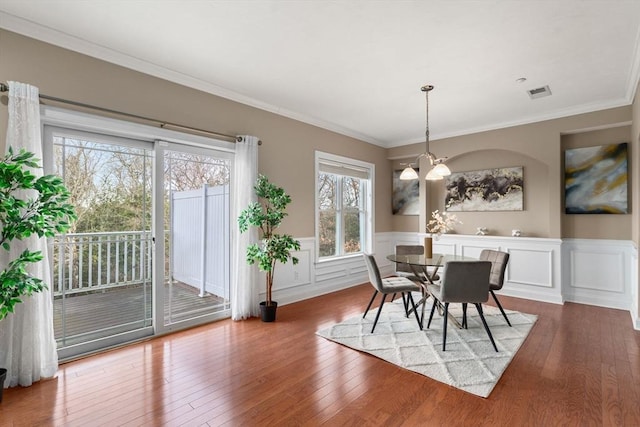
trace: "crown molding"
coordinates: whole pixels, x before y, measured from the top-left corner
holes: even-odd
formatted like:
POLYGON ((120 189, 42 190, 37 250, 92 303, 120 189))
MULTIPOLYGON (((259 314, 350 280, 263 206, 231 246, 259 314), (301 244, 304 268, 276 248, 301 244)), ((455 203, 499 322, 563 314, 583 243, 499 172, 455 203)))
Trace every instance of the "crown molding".
POLYGON ((386 148, 386 144, 382 141, 357 131, 283 108, 276 105, 270 104, 200 79, 158 65, 85 40, 46 26, 41 25, 0 11, 0 28, 98 59, 162 79, 246 105, 305 123, 346 136, 386 148))
MULTIPOLYGON (((311 125, 384 148, 390 148, 424 142, 424 137, 401 141, 383 141, 361 132, 270 104, 200 79, 158 65, 85 40, 46 26, 0 11, 0 27, 19 34, 130 69, 249 106, 311 125)), ((431 135, 430 141, 484 132, 598 111, 632 104, 640 78, 640 29, 636 38, 636 47, 632 61, 632 67, 629 73, 625 98, 610 102, 586 104, 565 109, 561 109, 538 115, 534 115, 518 120, 499 122, 471 128, 459 129, 443 133, 431 135)))

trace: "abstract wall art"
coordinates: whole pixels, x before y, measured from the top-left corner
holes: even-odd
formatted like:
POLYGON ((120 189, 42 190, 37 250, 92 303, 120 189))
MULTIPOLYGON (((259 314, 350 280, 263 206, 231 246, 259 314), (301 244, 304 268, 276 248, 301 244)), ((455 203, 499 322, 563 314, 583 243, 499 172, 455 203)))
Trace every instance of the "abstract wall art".
POLYGON ((628 203, 627 168, 628 162, 627 143, 622 143, 590 147, 565 150, 565 214, 628 214, 628 203))
MULTIPOLYGON (((392 213, 395 215, 419 215, 419 179, 409 180, 400 180, 399 177, 403 170, 395 170, 393 174, 392 213)), ((419 173, 418 168, 415 172, 419 173)))
POLYGON ((508 167, 455 173, 445 178, 445 205, 447 211, 516 211, 523 210, 523 167, 508 167))

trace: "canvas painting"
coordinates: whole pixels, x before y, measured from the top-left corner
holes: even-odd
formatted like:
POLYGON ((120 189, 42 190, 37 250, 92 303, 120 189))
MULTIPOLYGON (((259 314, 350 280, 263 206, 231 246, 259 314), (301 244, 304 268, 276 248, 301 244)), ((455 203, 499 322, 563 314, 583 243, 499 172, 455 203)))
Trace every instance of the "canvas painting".
POLYGON ((628 214, 627 159, 627 143, 606 145, 565 150, 565 212, 569 214, 628 214))
MULTIPOLYGON (((395 170, 393 174, 392 212, 395 215, 419 215, 419 180, 400 180, 399 177, 403 170, 395 170)), ((419 173, 418 168, 415 172, 419 173)))
POLYGON ((453 173, 445 179, 446 192, 445 197, 446 211, 514 211, 523 210, 523 167, 508 167, 464 172, 453 173))

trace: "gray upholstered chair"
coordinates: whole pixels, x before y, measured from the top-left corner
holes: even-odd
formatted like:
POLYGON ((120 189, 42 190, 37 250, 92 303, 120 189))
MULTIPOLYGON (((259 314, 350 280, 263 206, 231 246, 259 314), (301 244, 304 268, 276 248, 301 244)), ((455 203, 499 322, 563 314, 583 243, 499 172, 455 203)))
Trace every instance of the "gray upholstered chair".
MULTIPOLYGON (((440 280, 440 278, 434 271, 422 266, 414 266, 404 263, 396 263, 396 275, 407 278, 417 283, 421 284, 422 290, 422 297, 416 306, 422 306, 420 321, 421 325, 423 324, 425 303, 429 295, 426 291, 426 284, 440 280)), ((424 255, 424 246, 420 245, 396 245, 395 249, 396 255, 424 255)), ((405 301, 405 308, 409 314, 408 301, 405 301)), ((392 295, 392 300, 395 298, 392 295)))
MULTIPOLYGON (((443 341, 442 350, 446 351, 446 340, 448 317, 448 308, 450 303, 463 303, 463 326, 466 327, 466 304, 471 303, 475 305, 485 329, 496 352, 498 351, 497 347, 484 317, 481 303, 487 301, 489 296, 489 280, 491 268, 491 261, 450 261, 445 264, 441 285, 428 285, 429 291, 439 302, 444 304, 443 325, 443 341)), ((434 302, 427 326, 429 329, 436 306, 434 302)))
POLYGON ((490 261, 492 265, 490 277, 490 293, 506 321, 509 326, 512 326, 501 304, 497 298, 494 292, 503 288, 505 272, 509 258, 509 253, 487 249, 486 249, 481 252, 479 260, 490 261))
POLYGON ((411 292, 421 292, 421 287, 409 279, 402 277, 396 277, 382 278, 379 271, 377 264, 373 255, 369 254, 363 254, 368 271, 371 284, 374 288, 374 293, 364 313, 363 318, 365 318, 377 294, 381 293, 383 297, 376 315, 371 331, 373 333, 379 319, 386 297, 390 294, 401 293, 403 298, 404 305, 406 314, 409 302, 411 305, 419 327, 421 326, 421 322, 418 316, 415 304, 411 292))
MULTIPOLYGON (((410 265, 403 263, 396 263, 396 275, 406 277, 411 280, 416 281, 425 282, 425 278, 416 276, 415 272, 410 265)), ((424 254, 424 246, 420 245, 396 245, 395 250, 396 255, 420 255, 424 254)), ((436 281, 440 279, 438 275, 431 272, 425 268, 424 270, 425 274, 429 274, 430 281, 436 281)))

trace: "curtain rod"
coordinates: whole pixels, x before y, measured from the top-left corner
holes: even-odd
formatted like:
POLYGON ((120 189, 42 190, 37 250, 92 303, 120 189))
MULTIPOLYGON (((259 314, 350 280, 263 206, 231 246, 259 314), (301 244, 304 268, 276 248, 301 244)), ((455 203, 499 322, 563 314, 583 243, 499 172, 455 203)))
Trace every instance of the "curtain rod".
MULTIPOLYGON (((147 117, 115 110, 74 101, 41 94, 39 94, 39 98, 55 102, 63 103, 108 113, 157 123, 162 128, 170 127, 198 132, 217 136, 229 139, 235 142, 241 142, 243 137, 216 132, 178 124, 155 119, 147 117)), ((0 82, 0 92, 7 92, 9 89, 8 84, 0 82)), ((262 145, 262 141, 258 141, 258 145, 262 145)))

